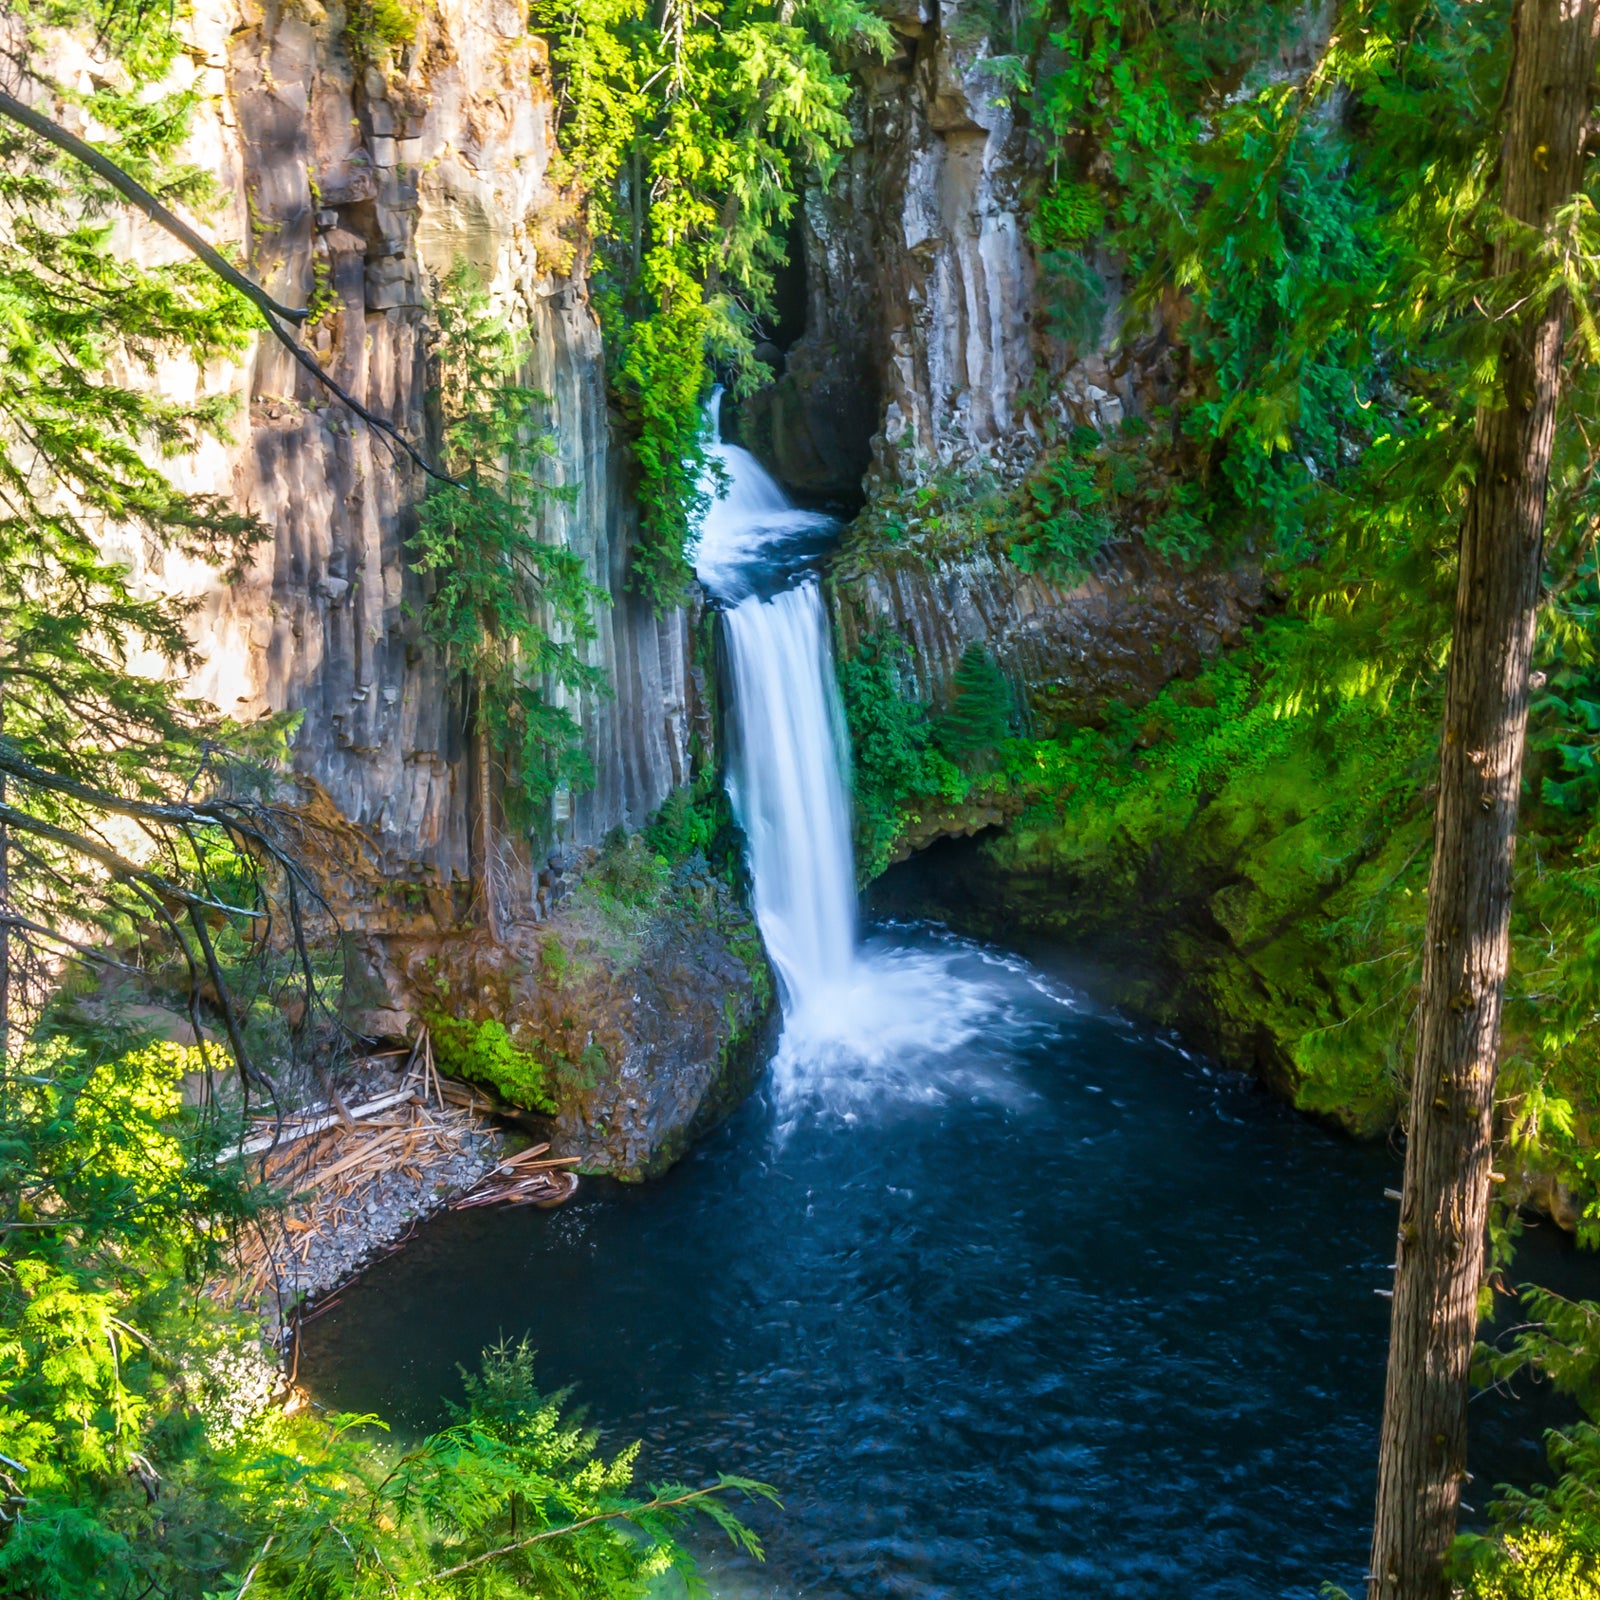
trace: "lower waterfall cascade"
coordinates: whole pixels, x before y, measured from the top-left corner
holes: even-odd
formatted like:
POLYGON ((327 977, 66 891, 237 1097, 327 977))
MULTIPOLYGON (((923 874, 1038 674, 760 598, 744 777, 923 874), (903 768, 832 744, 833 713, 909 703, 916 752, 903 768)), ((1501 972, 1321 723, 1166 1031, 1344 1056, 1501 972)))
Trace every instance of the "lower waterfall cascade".
POLYGON ((840 1108, 884 1089, 918 1092, 913 1063, 964 1043, 989 1005, 981 986, 954 974, 942 953, 860 945, 851 838, 848 746, 819 581, 810 567, 818 548, 837 528, 832 519, 794 506, 752 453, 720 438, 720 390, 708 409, 711 504, 695 554, 697 576, 721 604, 732 694, 728 792, 748 845, 753 905, 779 984, 785 1026, 772 1072, 777 1093, 792 1104, 811 1097, 840 1108))

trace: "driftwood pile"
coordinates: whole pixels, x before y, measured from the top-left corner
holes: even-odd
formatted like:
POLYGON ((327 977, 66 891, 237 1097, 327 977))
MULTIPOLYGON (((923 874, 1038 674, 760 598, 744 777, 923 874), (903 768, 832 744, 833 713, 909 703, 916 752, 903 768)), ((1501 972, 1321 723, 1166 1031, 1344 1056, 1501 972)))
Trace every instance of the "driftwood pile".
POLYGON ((577 1174, 563 1169, 575 1164, 581 1158, 570 1156, 541 1159, 551 1147, 546 1143, 533 1146, 501 1161, 481 1184, 452 1202, 454 1210, 496 1204, 532 1204, 545 1208, 556 1206, 571 1198, 578 1186, 577 1174))
POLYGON ((255 1174, 289 1199, 282 1212, 239 1234, 233 1272, 217 1294, 246 1305, 324 1293, 348 1274, 357 1257, 404 1240, 415 1217, 440 1205, 559 1204, 577 1191, 577 1175, 564 1170, 578 1158, 544 1158, 548 1144, 503 1159, 484 1176, 486 1146, 499 1138, 491 1120, 495 1103, 468 1085, 439 1076, 426 1033, 412 1047, 399 1085, 352 1106, 330 1088, 327 1105, 291 1117, 264 1119, 261 1131, 222 1153, 221 1161, 243 1156, 255 1174), (397 1178, 414 1199, 402 1213, 390 1196, 397 1178))

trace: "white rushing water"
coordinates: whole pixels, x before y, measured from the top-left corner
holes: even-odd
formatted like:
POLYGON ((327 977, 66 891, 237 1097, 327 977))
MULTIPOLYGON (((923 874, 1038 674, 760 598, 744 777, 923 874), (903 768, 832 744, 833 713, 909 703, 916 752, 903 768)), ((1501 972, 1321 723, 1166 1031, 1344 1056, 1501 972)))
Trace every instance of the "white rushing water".
POLYGON ((748 844, 754 909, 779 981, 785 1029, 773 1067, 774 1088, 792 1110, 812 1102, 846 1113, 870 1099, 935 1099, 985 1086, 943 1080, 928 1061, 966 1042, 996 1009, 995 991, 956 973, 945 951, 858 942, 848 778, 848 746, 819 585, 808 565, 819 543, 835 526, 830 518, 794 507, 752 454, 718 439, 718 402, 714 397, 708 418, 708 455, 720 465, 723 483, 705 519, 695 554, 696 575, 722 603, 732 691, 729 795, 748 844))
POLYGON ((751 595, 726 614, 725 623, 736 717, 729 780, 730 799, 747 835, 754 907, 779 978, 785 1012, 799 1011, 818 995, 847 981, 855 957, 856 915, 842 712, 838 700, 818 584, 810 580, 767 601, 751 595))

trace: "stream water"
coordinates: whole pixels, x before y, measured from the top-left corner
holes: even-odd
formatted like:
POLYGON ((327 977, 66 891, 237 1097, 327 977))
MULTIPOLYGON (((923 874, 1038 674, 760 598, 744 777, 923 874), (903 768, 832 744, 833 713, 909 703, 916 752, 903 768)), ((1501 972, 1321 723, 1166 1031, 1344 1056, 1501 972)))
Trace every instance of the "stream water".
MULTIPOLYGON (((591 1182, 560 1211, 461 1212, 438 1218, 305 1331, 303 1366, 325 1403, 383 1413, 405 1431, 430 1427, 485 1343, 529 1335, 546 1388, 574 1385, 613 1448, 640 1437, 645 1481, 739 1473, 777 1485, 786 1508, 753 1513, 771 1558, 764 1567, 714 1556, 717 1591, 730 1595, 1040 1599, 1312 1596, 1327 1578, 1359 1593, 1383 1372, 1395 1159, 1318 1130, 1235 1077, 1089 1003, 1062 972, 916 924, 857 929, 842 732, 822 606, 808 568, 827 521, 789 506, 752 457, 720 445, 729 490, 707 521, 698 567, 723 607, 736 730, 729 789, 749 841, 755 905, 781 983, 785 1029, 762 1090, 664 1179, 638 1189, 591 1182)), ((1527 1477, 1538 1467, 1530 1420, 1489 1403, 1476 1434, 1480 1474, 1527 1477)))

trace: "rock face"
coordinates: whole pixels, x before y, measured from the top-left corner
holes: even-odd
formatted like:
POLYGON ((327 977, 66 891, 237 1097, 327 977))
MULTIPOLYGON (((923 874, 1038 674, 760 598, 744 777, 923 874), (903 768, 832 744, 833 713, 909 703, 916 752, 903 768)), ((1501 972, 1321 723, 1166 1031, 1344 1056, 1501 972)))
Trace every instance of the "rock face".
MULTIPOLYGON (((1119 263, 1103 252, 1089 252, 1105 301, 1096 325, 1066 334, 1050 309, 1056 288, 1026 229, 1030 190, 1042 177, 1039 146, 1011 110, 983 22, 969 5, 903 0, 889 15, 897 46, 888 62, 865 64, 854 108, 857 142, 828 187, 807 193, 803 222, 808 294, 806 332, 786 354, 780 381, 739 414, 746 440, 792 485, 822 494, 898 493, 929 480, 976 479, 1003 485, 1026 473, 1048 441, 1079 425, 1106 432, 1177 397, 1186 381, 1186 356, 1170 337, 1178 306, 1140 330, 1121 327, 1119 263)), ((992 650, 1042 726, 1094 713, 1111 696, 1143 698, 1236 638, 1262 598, 1259 574, 1245 567, 1182 574, 1126 546, 1106 552, 1083 583, 1063 587, 987 554, 883 549, 862 557, 848 543, 830 586, 838 649, 848 655, 865 632, 893 633, 910 645, 906 688, 920 699, 939 702, 964 647, 979 640, 992 650)))
MULTIPOLYGON (((355 59, 339 7, 202 0, 192 16, 194 86, 203 92, 191 149, 227 201, 209 220, 216 238, 239 246, 259 280, 287 304, 325 304, 308 338, 334 380, 417 442, 429 437, 426 297, 455 261, 467 260, 528 345, 526 380, 549 397, 553 482, 571 495, 546 507, 544 535, 582 552, 593 580, 608 596, 592 653, 614 692, 575 705, 599 781, 552 821, 564 843, 584 845, 619 824, 636 826, 688 772, 685 617, 658 617, 625 587, 634 527, 625 458, 608 429, 599 329, 559 228, 566 206, 548 171, 556 153, 544 45, 527 34, 521 6, 452 0, 427 8, 416 41, 380 69, 355 59)), ((258 512, 274 533, 270 547, 241 584, 224 588, 203 571, 129 552, 150 583, 199 595, 198 642, 206 663, 195 687, 222 710, 247 720, 273 710, 301 713, 294 764, 379 843, 391 876, 447 884, 470 874, 476 796, 460 684, 422 639, 415 615, 425 596, 406 556, 423 475, 325 395, 267 338, 233 370, 162 374, 164 384, 200 384, 239 398, 236 444, 185 465, 189 487, 222 490, 258 512)), ((534 904, 534 862, 520 839, 496 844, 502 898, 514 914, 534 904)), ((149 257, 168 246, 130 222, 124 243, 149 257)))
POLYGON ((1097 254, 1092 263, 1106 293, 1098 330, 1066 339, 1050 314, 1051 284, 1026 230, 1027 188, 1040 177, 1040 149, 1008 104, 1004 72, 987 39, 987 24, 971 1, 901 0, 887 15, 897 43, 890 60, 865 62, 853 111, 857 141, 826 189, 814 186, 806 196, 802 230, 807 270, 807 325, 775 386, 743 409, 744 434, 785 480, 801 489, 842 495, 856 491, 866 473, 870 487, 909 485, 941 472, 987 468, 1012 477, 1034 461, 1050 423, 1114 427, 1124 416, 1169 398, 1183 377, 1160 317, 1137 338, 1119 338, 1117 261, 1097 254))
POLYGON ((678 867, 662 896, 643 908, 620 905, 582 884, 532 940, 525 935, 500 944, 478 934, 437 937, 422 920, 381 942, 378 974, 389 991, 406 995, 424 1020, 435 1010, 472 1022, 504 1020, 513 1044, 545 1065, 558 1109, 549 1122, 560 1151, 582 1157, 582 1171, 633 1180, 658 1174, 683 1154, 691 1141, 727 1114, 747 1093, 761 1064, 767 1026, 774 1016, 774 987, 754 922, 723 882, 694 857, 678 867))
MULTIPOLYGON (((564 1067, 560 1131, 591 1168, 633 1176, 658 1169, 735 1097, 772 995, 758 936, 724 884, 692 883, 619 952, 555 912, 570 865, 618 825, 635 830, 691 774, 690 747, 714 760, 699 637, 682 610, 658 617, 626 584, 637 529, 628 458, 608 420, 600 330, 563 225, 571 206, 550 173, 556 152, 546 51, 516 0, 444 0, 419 9, 416 40, 368 62, 352 46, 342 6, 311 0, 197 0, 172 85, 198 94, 187 157, 213 175, 221 202, 204 224, 280 302, 317 308, 305 338, 335 382, 427 452, 437 447, 438 415, 430 406, 429 300, 454 264, 465 260, 527 347, 522 381, 548 398, 551 498, 542 511, 541 536, 579 551, 604 598, 590 655, 610 689, 573 703, 597 779, 589 791, 556 797, 547 829, 533 839, 504 829, 491 792, 488 829, 461 681, 421 635, 424 585, 407 558, 426 478, 263 336, 235 363, 201 371, 172 360, 155 377, 164 391, 228 395, 237 402, 233 439, 176 465, 182 487, 222 494, 258 514, 273 536, 243 580, 231 585, 176 555, 117 549, 144 586, 195 599, 196 693, 239 720, 294 712, 293 766, 303 782, 309 860, 328 884, 354 959, 347 1017, 369 1035, 405 1034, 433 1007, 479 1020, 491 1015, 564 1067), (498 913, 491 935, 476 887, 487 869, 498 913)), ((176 258, 175 243, 130 216, 114 247, 146 262, 176 258)), ((97 71, 87 38, 59 35, 57 75, 70 82, 97 71)))
POLYGON ((1032 371, 1033 261, 1021 231, 1018 186, 1023 145, 982 45, 958 45, 960 5, 940 5, 938 27, 924 0, 911 0, 889 17, 898 47, 889 62, 866 62, 855 112, 857 143, 826 190, 815 188, 806 196, 803 231, 808 272, 807 328, 776 388, 754 406, 749 427, 787 480, 803 488, 836 492, 853 490, 870 464, 888 481, 907 482, 928 469, 1010 447, 1017 395, 1032 371))
POLYGON ((1248 619, 1264 602, 1260 572, 1251 565, 1177 572, 1137 549, 1120 548, 1096 561, 1094 571, 1074 587, 1063 586, 983 554, 895 563, 882 560, 836 570, 829 584, 837 645, 848 656, 867 633, 891 634, 910 646, 903 668, 906 692, 923 702, 940 703, 965 647, 980 642, 993 654, 1041 732, 1068 720, 1092 717, 1111 699, 1147 700, 1174 676, 1194 674, 1204 659, 1238 640, 1248 619))

